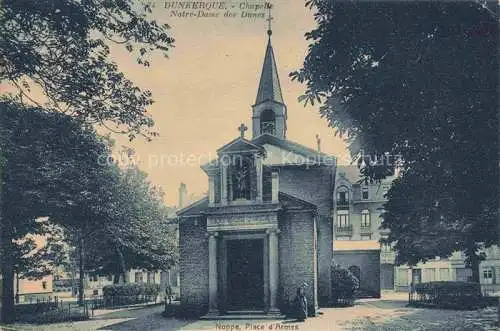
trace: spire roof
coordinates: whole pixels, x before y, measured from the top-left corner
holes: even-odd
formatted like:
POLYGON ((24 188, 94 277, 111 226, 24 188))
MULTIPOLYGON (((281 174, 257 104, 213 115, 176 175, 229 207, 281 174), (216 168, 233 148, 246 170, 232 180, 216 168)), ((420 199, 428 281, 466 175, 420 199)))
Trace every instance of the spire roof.
POLYGON ((269 28, 268 32, 268 36, 269 36, 261 75, 255 104, 256 105, 265 101, 273 101, 281 103, 285 103, 283 101, 281 89, 278 74, 277 67, 271 42, 271 31, 269 28))

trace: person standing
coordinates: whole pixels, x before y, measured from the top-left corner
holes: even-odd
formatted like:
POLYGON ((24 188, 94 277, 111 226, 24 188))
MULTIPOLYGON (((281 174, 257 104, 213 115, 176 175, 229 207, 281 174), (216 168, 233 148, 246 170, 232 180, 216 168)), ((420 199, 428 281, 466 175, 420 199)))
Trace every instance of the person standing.
POLYGON ((296 316, 299 321, 305 321, 308 315, 307 298, 306 300, 305 292, 303 287, 299 287, 298 289, 297 287, 297 293, 294 302, 294 304, 296 312, 296 316))

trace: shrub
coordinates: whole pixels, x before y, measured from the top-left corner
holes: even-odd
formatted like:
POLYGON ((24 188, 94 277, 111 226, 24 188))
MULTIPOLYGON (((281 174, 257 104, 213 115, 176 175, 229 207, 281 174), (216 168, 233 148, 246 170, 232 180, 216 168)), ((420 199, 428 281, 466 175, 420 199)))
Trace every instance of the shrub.
POLYGON ((144 303, 154 301, 158 298, 160 288, 159 284, 154 284, 132 283, 130 284, 116 284, 105 286, 103 288, 103 299, 105 307, 112 307, 144 303))
POLYGON ((484 301, 481 292, 481 288, 479 283, 451 281, 440 281, 438 282, 433 282, 416 284, 414 287, 414 293, 410 304, 430 307, 459 309, 476 309, 484 306, 484 301))
POLYGON ((338 265, 333 265, 331 271, 333 298, 335 305, 349 305, 349 306, 354 304, 354 296, 356 291, 359 287, 359 281, 349 270, 345 269, 338 265))
POLYGON ((130 284, 118 284, 108 285, 103 287, 103 296, 107 297, 118 296, 138 296, 143 295, 156 297, 159 293, 160 288, 158 284, 128 283, 130 284))

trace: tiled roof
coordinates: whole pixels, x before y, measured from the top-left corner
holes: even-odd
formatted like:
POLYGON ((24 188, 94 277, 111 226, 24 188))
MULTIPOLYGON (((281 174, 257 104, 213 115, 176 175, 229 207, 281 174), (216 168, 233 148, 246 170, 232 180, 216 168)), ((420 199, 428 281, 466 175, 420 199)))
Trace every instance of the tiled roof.
POLYGON ((319 152, 313 149, 292 141, 280 138, 270 134, 265 134, 261 135, 256 138, 252 140, 252 143, 263 146, 263 145, 268 144, 274 145, 286 150, 290 151, 319 162, 324 161, 335 162, 335 158, 332 156, 325 153, 319 152))

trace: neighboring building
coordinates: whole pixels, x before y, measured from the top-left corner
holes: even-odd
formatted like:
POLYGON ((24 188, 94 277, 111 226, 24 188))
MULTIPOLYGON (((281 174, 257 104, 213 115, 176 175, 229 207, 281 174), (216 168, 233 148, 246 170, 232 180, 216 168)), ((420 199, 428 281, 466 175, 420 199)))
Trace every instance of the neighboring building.
POLYGON ((306 283, 305 290, 311 314, 317 314, 318 305, 328 305, 331 299, 332 226, 330 219, 335 173, 335 158, 286 139, 287 125, 287 110, 282 95, 269 31, 269 38, 252 118, 252 138, 248 139, 243 136, 246 128, 243 124, 239 128, 240 136, 218 149, 218 159, 202 166, 208 177, 209 190, 208 196, 178 212, 180 227, 180 256, 181 308, 214 317, 226 314, 248 313, 252 311, 273 316, 286 312, 296 293, 296 289, 306 283))
POLYGON ((19 296, 19 303, 28 302, 34 300, 38 298, 47 297, 53 295, 53 279, 52 275, 48 275, 38 280, 32 280, 19 278, 15 277, 14 286, 14 294, 19 296))
POLYGON ((393 288, 394 270, 394 260, 387 259, 379 244, 380 234, 379 227, 381 223, 381 208, 385 200, 383 196, 389 187, 389 181, 380 184, 366 185, 360 182, 359 170, 357 166, 338 166, 335 187, 335 198, 333 206, 334 240, 334 262, 352 271, 355 270, 360 282, 360 292, 362 296, 380 297, 381 283, 383 288, 393 288))
MULTIPOLYGON (((44 298, 52 296, 53 290, 53 279, 52 275, 48 275, 42 278, 37 280, 33 280, 22 278, 22 275, 19 276, 15 274, 14 277, 14 294, 16 298, 16 302, 22 303, 32 301, 40 298, 44 298)), ((46 239, 44 236, 29 234, 25 237, 34 240, 36 247, 34 251, 29 254, 34 253, 39 250, 43 248, 46 244, 46 239)))
MULTIPOLYGON (((407 291, 412 281, 416 283, 434 281, 468 281, 472 274, 470 269, 464 265, 464 256, 460 253, 456 253, 447 259, 438 259, 424 263, 420 263, 412 268, 405 266, 395 266, 395 252, 387 245, 380 245, 379 239, 387 234, 386 230, 380 230, 382 207, 386 200, 384 196, 390 187, 392 177, 380 183, 366 185, 361 183, 358 166, 338 166, 337 171, 335 193, 336 198, 333 214, 333 219, 335 231, 334 254, 334 260, 345 267, 353 269, 359 268, 361 274, 360 283, 362 289, 372 291, 375 283, 380 281, 380 289, 387 290, 407 291), (373 256, 375 251, 380 252, 380 272, 373 272, 373 256)), ((492 294, 500 292, 500 250, 495 246, 486 250, 487 259, 480 264, 480 281, 484 293, 492 294)))

